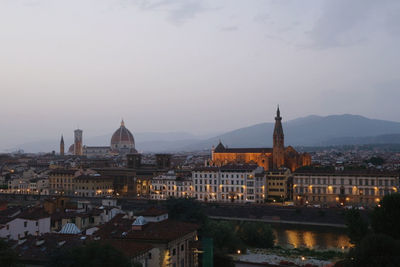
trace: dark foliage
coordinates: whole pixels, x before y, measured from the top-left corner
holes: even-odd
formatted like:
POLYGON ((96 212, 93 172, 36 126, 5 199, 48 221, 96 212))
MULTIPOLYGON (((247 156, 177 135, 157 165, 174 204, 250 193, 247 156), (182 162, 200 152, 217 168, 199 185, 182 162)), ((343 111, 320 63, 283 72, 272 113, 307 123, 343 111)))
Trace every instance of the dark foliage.
POLYGON ((12 267, 16 266, 20 266, 18 262, 18 255, 12 250, 7 242, 1 239, 0 240, 0 266, 8 266, 12 267))
POLYGON ((355 267, 359 266, 368 267, 392 267, 399 266, 400 260, 400 241, 394 239, 389 236, 381 234, 372 234, 364 238, 359 245, 350 251, 348 256, 346 260, 340 263, 342 267, 343 266, 355 267))
POLYGON ((185 199, 187 198, 170 198, 166 201, 166 205, 169 213, 169 217, 172 219, 181 221, 190 222, 201 224, 205 224, 207 217, 200 203, 191 198, 185 199))
POLYGON ((209 220, 202 230, 202 235, 208 237, 213 238, 215 252, 223 254, 224 253, 233 253, 239 250, 245 250, 245 246, 236 233, 235 227, 234 227, 233 223, 225 221, 217 221, 209 220))
POLYGON ((374 157, 376 156, 372 157, 364 162, 369 163, 370 163, 377 166, 381 165, 385 162, 383 158, 379 157, 374 157))
POLYGON ((130 267, 131 263, 129 259, 125 257, 123 253, 109 245, 103 245, 96 243, 90 243, 84 246, 73 248, 74 249, 60 251, 57 255, 53 255, 50 262, 48 266, 71 267, 93 267, 97 266, 102 267, 130 267))
POLYGON ((219 267, 217 266, 230 267, 235 267, 235 265, 232 258, 231 257, 224 254, 222 254, 216 253, 218 254, 214 254, 214 266, 219 267))
POLYGON ((241 240, 247 245, 251 247, 264 248, 272 248, 274 245, 274 236, 270 225, 260 222, 252 223, 254 222, 244 222, 239 224, 238 235, 241 240))
POLYGON ((385 234, 394 238, 395 239, 400 240, 400 193, 388 195, 381 200, 380 207, 376 207, 372 213, 371 217, 371 221, 372 227, 375 233, 380 233, 385 234))
POLYGON ((351 244, 357 244, 367 235, 368 231, 368 223, 362 218, 360 213, 358 209, 353 208, 347 211, 346 210, 345 216, 347 228, 347 235, 349 236, 351 244))

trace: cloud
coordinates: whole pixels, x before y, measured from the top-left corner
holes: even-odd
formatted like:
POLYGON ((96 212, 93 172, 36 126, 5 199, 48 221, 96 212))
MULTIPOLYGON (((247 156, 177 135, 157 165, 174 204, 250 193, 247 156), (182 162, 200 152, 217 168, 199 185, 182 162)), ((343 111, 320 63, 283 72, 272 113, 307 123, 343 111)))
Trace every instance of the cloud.
POLYGON ((203 1, 189 0, 144 0, 137 2, 142 9, 152 11, 163 11, 167 12, 169 20, 173 23, 177 25, 181 24, 195 17, 199 14, 209 10, 205 5, 203 1))
POLYGON ((261 23, 265 23, 270 20, 270 15, 266 13, 261 13, 263 14, 258 14, 253 18, 255 22, 261 23))
POLYGON ((384 0, 380 1, 370 0, 336 0, 334 1, 325 1, 322 7, 322 14, 316 21, 312 30, 308 32, 313 47, 322 48, 327 48, 343 46, 349 46, 361 43, 367 41, 375 31, 385 30, 386 31, 390 28, 395 31, 399 31, 399 24, 398 13, 394 16, 389 16, 392 9, 399 6, 399 1, 395 0, 384 0))
POLYGON ((226 26, 228 27, 223 27, 222 26, 221 31, 228 32, 237 31, 239 28, 236 26, 226 26))

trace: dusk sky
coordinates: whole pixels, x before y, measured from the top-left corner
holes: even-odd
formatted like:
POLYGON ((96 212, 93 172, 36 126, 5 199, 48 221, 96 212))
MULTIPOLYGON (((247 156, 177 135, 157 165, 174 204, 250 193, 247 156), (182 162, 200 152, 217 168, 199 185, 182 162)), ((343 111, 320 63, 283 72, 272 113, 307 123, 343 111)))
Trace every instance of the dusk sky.
POLYGON ((82 128, 85 136, 97 136, 111 133, 118 127, 122 116, 132 133, 152 131, 163 132, 184 131, 196 134, 221 132, 263 122, 273 122, 276 105, 280 104, 284 121, 309 115, 357 114, 373 118, 400 121, 400 0, 312 0, 304 1, 292 0, 212 0, 208 1, 182 0, 0 0, 0 149, 26 142, 59 137, 62 133, 71 137, 76 126, 82 128))

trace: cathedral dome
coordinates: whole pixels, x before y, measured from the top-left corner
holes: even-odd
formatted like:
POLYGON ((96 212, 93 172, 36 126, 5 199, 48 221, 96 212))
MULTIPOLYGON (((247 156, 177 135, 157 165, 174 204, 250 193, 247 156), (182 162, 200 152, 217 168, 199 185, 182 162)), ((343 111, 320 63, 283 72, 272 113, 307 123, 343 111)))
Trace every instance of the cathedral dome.
POLYGON ((74 144, 73 144, 69 147, 68 152, 70 154, 74 154, 74 144))
POLYGON ((120 128, 116 130, 111 139, 111 151, 124 154, 128 153, 132 153, 136 151, 135 148, 134 138, 131 132, 126 128, 123 120, 122 119, 120 128))

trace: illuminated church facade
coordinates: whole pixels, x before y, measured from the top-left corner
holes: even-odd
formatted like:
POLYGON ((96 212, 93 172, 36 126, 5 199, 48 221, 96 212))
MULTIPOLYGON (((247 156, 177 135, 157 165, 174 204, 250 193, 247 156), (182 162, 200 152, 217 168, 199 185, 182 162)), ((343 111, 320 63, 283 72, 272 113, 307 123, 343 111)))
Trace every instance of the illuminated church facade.
POLYGON ((261 167, 263 167, 266 171, 279 169, 285 167, 293 171, 300 167, 311 165, 311 156, 307 153, 298 153, 293 147, 289 146, 285 148, 284 143, 284 136, 282 124, 282 118, 280 115, 280 111, 278 107, 275 119, 275 124, 273 136, 273 148, 227 148, 220 142, 216 147, 212 149, 212 158, 210 164, 216 166, 220 166, 228 164, 242 163, 254 163, 261 167))

